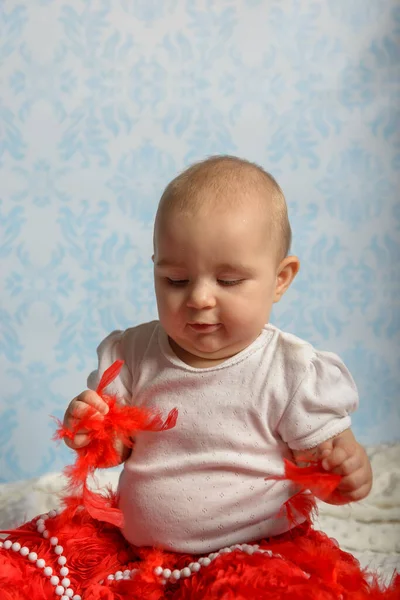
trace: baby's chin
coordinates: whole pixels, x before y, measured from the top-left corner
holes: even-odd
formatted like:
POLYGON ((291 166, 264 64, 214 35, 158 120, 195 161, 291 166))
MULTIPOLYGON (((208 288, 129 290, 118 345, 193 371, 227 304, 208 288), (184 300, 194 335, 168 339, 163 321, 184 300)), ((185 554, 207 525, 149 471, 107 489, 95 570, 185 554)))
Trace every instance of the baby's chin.
POLYGON ((209 366, 223 362, 234 356, 244 349, 249 345, 248 343, 216 348, 214 349, 204 349, 184 343, 177 342, 170 338, 170 344, 176 355, 187 364, 194 366, 194 364, 199 362, 204 363, 209 363, 209 366))

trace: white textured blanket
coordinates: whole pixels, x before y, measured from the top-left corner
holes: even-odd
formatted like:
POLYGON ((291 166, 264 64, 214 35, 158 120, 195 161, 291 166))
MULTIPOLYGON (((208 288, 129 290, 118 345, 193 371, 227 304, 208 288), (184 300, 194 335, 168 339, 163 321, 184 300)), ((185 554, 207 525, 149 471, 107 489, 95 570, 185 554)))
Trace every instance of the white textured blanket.
MULTIPOLYGON (((368 449, 374 475, 374 482, 372 491, 368 498, 361 502, 339 507, 320 503, 316 527, 324 531, 331 537, 336 538, 342 548, 351 552, 359 559, 363 567, 369 567, 379 572, 385 582, 390 579, 395 569, 400 570, 400 444, 375 447, 368 449)), ((0 485, 0 529, 12 528, 37 515, 58 507, 65 483, 65 477, 59 473, 53 473, 34 479, 0 485)), ((100 471, 96 477, 99 488, 110 484, 116 488, 119 474, 117 470, 100 471)))

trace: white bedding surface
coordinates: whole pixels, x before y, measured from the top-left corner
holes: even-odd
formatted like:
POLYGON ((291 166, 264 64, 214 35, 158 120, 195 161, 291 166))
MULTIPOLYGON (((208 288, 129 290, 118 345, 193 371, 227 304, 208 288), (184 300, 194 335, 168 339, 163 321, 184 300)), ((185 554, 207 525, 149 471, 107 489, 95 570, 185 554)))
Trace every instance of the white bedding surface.
POLYGON ((374 478, 372 491, 366 499, 360 502, 342 506, 336 506, 320 503, 319 508, 319 515, 316 521, 316 527, 322 530, 330 536, 338 540, 341 548, 350 552, 359 560, 362 567, 377 572, 380 576, 382 582, 388 584, 393 576, 394 571, 400 572, 400 444, 376 446, 367 449, 371 461, 374 478))
MULTIPOLYGON (((371 460, 374 476, 374 482, 372 491, 368 498, 361 502, 339 507, 321 503, 319 507, 319 515, 316 521, 316 526, 338 541, 341 547, 355 555, 361 563, 362 567, 377 571, 385 583, 389 582, 395 570, 400 571, 400 443, 367 448, 371 460)), ((28 480, 0 485, 0 529, 9 529, 21 524, 37 515, 58 507, 65 483, 65 477, 59 473, 51 473, 41 477, 28 480)), ((98 488, 110 484, 116 488, 119 474, 118 470, 100 471, 96 477, 98 488)))

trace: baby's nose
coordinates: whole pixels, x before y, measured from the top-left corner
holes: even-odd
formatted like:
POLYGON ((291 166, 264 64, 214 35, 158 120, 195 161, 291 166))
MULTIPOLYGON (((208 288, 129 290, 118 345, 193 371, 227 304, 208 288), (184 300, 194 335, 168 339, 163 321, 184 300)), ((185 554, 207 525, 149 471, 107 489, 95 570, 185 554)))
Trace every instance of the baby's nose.
POLYGON ((211 308, 215 306, 216 302, 215 295, 212 286, 203 283, 201 284, 194 284, 190 287, 187 302, 187 307, 198 309, 211 308))

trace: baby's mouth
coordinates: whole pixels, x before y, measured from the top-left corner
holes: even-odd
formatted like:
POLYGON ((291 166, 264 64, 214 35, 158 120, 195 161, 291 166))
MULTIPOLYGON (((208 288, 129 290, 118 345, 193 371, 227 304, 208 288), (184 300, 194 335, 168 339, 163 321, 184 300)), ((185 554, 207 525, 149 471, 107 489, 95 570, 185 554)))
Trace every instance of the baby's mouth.
POLYGON ((189 323, 189 327, 195 331, 198 332, 209 333, 213 331, 215 331, 220 327, 220 323, 213 324, 209 323, 189 323))

